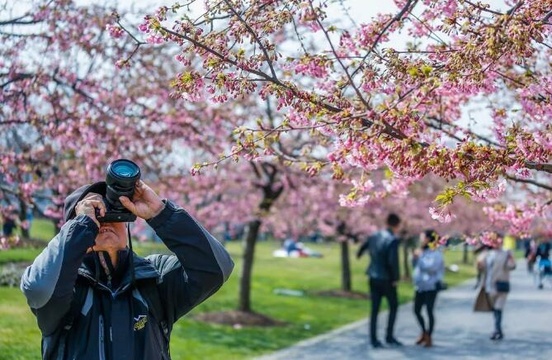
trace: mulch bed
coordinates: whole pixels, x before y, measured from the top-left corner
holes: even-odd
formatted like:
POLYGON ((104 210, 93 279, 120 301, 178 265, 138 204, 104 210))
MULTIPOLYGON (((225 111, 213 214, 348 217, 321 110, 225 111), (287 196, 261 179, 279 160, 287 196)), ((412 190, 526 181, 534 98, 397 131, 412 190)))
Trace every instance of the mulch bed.
POLYGON ((276 320, 264 315, 252 312, 248 312, 235 310, 221 312, 205 313, 194 316, 194 319, 205 322, 228 325, 238 328, 244 326, 255 326, 264 327, 283 326, 287 323, 277 320, 276 320))
POLYGON ((346 291, 338 289, 334 290, 328 290, 320 291, 313 293, 313 295, 320 296, 335 297, 352 299, 359 300, 366 300, 370 298, 368 294, 363 292, 351 291, 346 291))
MULTIPOLYGON (((265 315, 253 312, 248 312, 236 310, 229 310, 231 311, 204 313, 192 317, 196 320, 209 323, 213 323, 232 326, 235 328, 239 328, 249 326, 266 327, 283 326, 287 323, 269 317, 265 315)), ((366 293, 351 291, 351 292, 340 290, 327 290, 314 293, 310 295, 321 296, 338 297, 359 300, 366 300, 370 298, 366 293)))

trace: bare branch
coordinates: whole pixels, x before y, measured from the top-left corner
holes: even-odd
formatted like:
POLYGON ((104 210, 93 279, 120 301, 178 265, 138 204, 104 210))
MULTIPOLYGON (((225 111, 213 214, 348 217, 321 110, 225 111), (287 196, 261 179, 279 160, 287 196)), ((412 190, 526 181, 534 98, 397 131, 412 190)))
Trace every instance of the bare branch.
POLYGON ((526 160, 525 165, 527 168, 539 171, 543 171, 545 172, 552 173, 552 163, 538 163, 527 161, 526 160))
POLYGON ((530 179, 523 179, 515 177, 510 175, 506 175, 505 177, 510 180, 516 182, 530 184, 549 191, 552 191, 552 186, 547 185, 530 179))
POLYGON ((394 18, 390 20, 378 34, 376 38, 371 47, 363 58, 361 64, 351 75, 353 78, 362 67, 362 63, 365 62, 368 57, 374 50, 383 36, 391 26, 392 24, 401 20, 406 13, 412 10, 418 1, 419 0, 408 0, 404 7, 401 10, 394 18))
POLYGON ((547 23, 548 21, 552 16, 552 10, 550 10, 543 18, 541 21, 543 23, 547 23))
POLYGON ((272 77, 277 80, 277 76, 271 60, 270 59, 267 49, 263 45, 257 34, 234 8, 230 2, 226 0, 224 0, 225 2, 232 12, 240 21, 246 28, 248 32, 252 35, 256 42, 259 46, 265 57, 267 65, 270 69, 272 77))
MULTIPOLYGON (((336 56, 336 59, 341 67, 347 78, 350 84, 354 90, 358 98, 362 103, 366 109, 370 109, 371 107, 363 96, 358 87, 354 83, 354 81, 352 77, 349 73, 347 68, 344 64, 342 60, 339 56, 336 56)), ((337 54, 336 50, 332 41, 331 40, 327 30, 322 23, 318 17, 315 19, 323 32, 326 39, 332 51, 332 53, 337 54)), ((313 5, 311 1, 310 6, 313 11, 314 11, 313 5)))

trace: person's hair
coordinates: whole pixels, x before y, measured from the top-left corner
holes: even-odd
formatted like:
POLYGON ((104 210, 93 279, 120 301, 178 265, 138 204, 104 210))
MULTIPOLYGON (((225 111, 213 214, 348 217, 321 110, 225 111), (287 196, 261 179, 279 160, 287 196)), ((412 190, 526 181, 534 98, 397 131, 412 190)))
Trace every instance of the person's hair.
POLYGON ((399 216, 398 215, 394 213, 390 213, 387 218, 387 220, 386 222, 388 226, 393 227, 394 227, 400 224, 401 221, 399 216))
POLYGON ((429 243, 432 243, 438 240, 439 239, 439 235, 438 234, 435 230, 431 229, 428 229, 424 230, 425 237, 428 239, 429 243))

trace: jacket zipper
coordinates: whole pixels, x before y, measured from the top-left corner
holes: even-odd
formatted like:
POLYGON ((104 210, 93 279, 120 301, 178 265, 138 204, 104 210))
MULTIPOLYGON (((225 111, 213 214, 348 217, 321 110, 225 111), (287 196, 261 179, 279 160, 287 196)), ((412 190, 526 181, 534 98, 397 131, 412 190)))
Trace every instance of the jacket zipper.
POLYGON ((100 315, 99 320, 99 360, 104 360, 106 359, 105 354, 105 344, 104 331, 104 327, 103 316, 100 315))

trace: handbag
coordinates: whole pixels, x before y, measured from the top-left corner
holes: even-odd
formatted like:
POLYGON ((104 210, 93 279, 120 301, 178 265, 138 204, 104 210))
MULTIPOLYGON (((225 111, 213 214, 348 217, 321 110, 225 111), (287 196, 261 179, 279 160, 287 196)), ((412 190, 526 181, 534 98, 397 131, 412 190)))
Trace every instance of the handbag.
POLYGON ((448 289, 448 285, 447 283, 440 280, 436 282, 435 287, 437 291, 442 291, 448 289))
POLYGON ((478 293, 473 307, 473 311, 476 312, 492 312, 493 310, 493 306, 483 287, 481 287, 478 293))
POLYGON ((495 285, 496 287, 497 292, 506 293, 508 293, 510 290, 510 282, 508 281, 496 281, 495 285))

